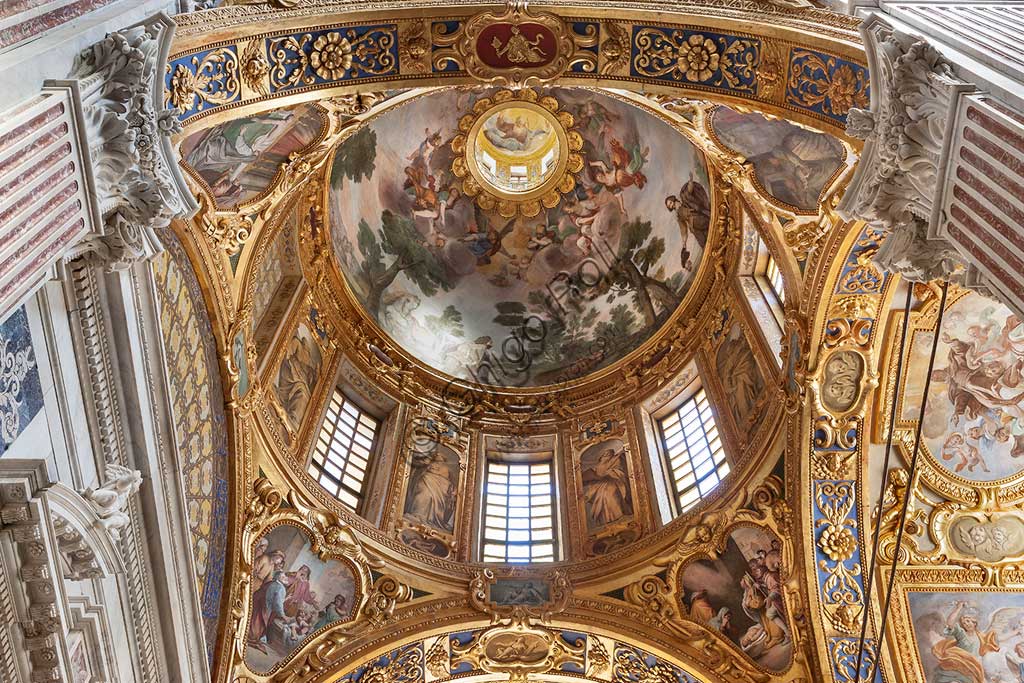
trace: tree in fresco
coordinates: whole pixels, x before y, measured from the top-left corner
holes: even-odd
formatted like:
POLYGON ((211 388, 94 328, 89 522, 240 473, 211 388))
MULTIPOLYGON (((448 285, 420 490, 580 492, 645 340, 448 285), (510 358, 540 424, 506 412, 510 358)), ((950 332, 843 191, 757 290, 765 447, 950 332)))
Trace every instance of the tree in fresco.
POLYGON ((363 126, 338 147, 334 158, 331 179, 332 188, 338 189, 342 186, 344 178, 348 178, 350 182, 358 182, 362 180, 371 178, 375 168, 376 146, 376 132, 368 126, 363 126))
POLYGON ((677 288, 670 285, 671 281, 666 281, 658 277, 663 271, 651 273, 651 269, 665 253, 665 240, 661 237, 650 238, 653 230, 651 221, 636 219, 623 225, 615 265, 611 273, 612 278, 619 284, 624 284, 632 291, 634 300, 643 316, 645 326, 650 327, 658 323, 658 312, 655 307, 655 301, 663 311, 672 312, 681 301, 677 288))
POLYGON ((360 220, 357 237, 358 247, 363 258, 360 264, 360 275, 366 285, 366 308, 376 318, 380 313, 382 295, 400 273, 417 285, 425 296, 430 297, 436 294, 439 288, 447 291, 451 289, 444 267, 429 248, 412 220, 385 209, 381 215, 381 227, 376 236, 365 220, 360 220), (395 258, 389 265, 385 265, 385 255, 395 258))
POLYGON ((449 304, 443 311, 440 316, 430 315, 426 315, 424 319, 427 328, 437 336, 442 337, 446 334, 459 338, 464 337, 465 333, 463 325, 462 313, 453 305, 449 304))
POLYGON ((634 312, 626 305, 620 303, 611 310, 610 319, 597 324, 596 331, 596 337, 606 339, 614 348, 626 345, 629 338, 637 331, 636 326, 637 321, 634 312))

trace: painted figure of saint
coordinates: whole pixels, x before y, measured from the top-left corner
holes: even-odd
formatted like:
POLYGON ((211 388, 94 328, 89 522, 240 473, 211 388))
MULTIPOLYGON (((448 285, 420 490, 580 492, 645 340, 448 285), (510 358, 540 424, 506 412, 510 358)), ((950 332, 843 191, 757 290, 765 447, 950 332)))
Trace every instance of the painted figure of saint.
POLYGON ((596 462, 582 471, 584 499, 589 518, 598 527, 612 523, 631 513, 626 470, 624 461, 625 451, 606 447, 597 458, 596 462))
POLYGON ((454 510, 455 492, 455 484, 452 480, 449 465, 443 453, 438 449, 424 456, 413 456, 413 466, 418 472, 407 506, 406 514, 409 518, 436 529, 451 532, 453 528, 452 514, 454 510))
POLYGON ((292 426, 297 428, 303 417, 318 375, 319 357, 312 347, 312 342, 297 334, 289 343, 279 371, 277 390, 278 396, 292 426))

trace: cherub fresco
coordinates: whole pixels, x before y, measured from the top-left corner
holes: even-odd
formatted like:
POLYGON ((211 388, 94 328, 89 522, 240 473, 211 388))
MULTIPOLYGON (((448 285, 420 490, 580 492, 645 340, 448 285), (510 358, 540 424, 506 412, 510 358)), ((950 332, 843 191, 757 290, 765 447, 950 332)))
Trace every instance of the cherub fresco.
POLYGON ((910 592, 909 601, 916 642, 927 683, 988 683, 996 681, 1024 682, 1024 596, 1013 593, 974 593, 910 592))
MULTIPOLYGON (((579 175, 577 188, 535 217, 504 218, 460 194, 461 181, 451 173, 454 154, 449 144, 475 100, 494 91, 451 89, 411 101, 370 121, 341 145, 333 158, 329 220, 340 265, 357 299, 395 341, 434 367, 460 378, 500 384, 542 384, 609 364, 648 338, 680 304, 701 261, 710 221, 709 184, 702 154, 661 120, 616 99, 553 88, 540 93, 554 96, 575 118, 584 142, 585 172, 579 175), (543 321, 545 344, 532 344, 518 368, 496 362, 512 332, 526 319, 543 321), (554 301, 551 294, 585 263, 598 263, 611 274, 592 287, 575 287, 577 302, 554 301), (692 218, 683 233, 676 215, 665 210, 665 196, 679 196, 681 186, 688 189, 692 218), (664 171, 652 177, 647 171, 655 165, 664 171)), ((541 139, 529 117, 511 110, 486 133, 493 144, 514 149, 541 139)))
MULTIPOLYGON (((959 476, 976 481, 990 481, 1010 476, 1024 467, 1024 324, 1006 308, 971 292, 948 307, 940 334, 932 380, 932 395, 929 400, 923 430, 927 446, 937 463, 959 476)), ((918 406, 931 340, 930 333, 918 332, 912 339, 906 406, 918 406)), ((916 419, 916 410, 904 409, 904 419, 916 419)))
POLYGON ((355 577, 348 565, 339 560, 324 561, 312 552, 308 536, 297 527, 282 525, 274 528, 258 540, 253 553, 253 572, 250 614, 246 634, 245 661, 255 671, 268 671, 302 645, 311 634, 333 623, 351 619, 355 596, 355 577))

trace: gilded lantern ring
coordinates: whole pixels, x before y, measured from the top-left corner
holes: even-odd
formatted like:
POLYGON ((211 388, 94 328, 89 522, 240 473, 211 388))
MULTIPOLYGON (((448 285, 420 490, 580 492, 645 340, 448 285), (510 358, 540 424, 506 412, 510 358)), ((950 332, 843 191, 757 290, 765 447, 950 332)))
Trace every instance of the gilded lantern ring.
POLYGON ((459 132, 450 143, 454 156, 451 172, 462 181, 462 193, 474 199, 483 211, 496 211, 506 219, 520 214, 527 217, 538 216, 542 207, 553 208, 559 204, 563 195, 572 191, 576 185, 575 175, 583 169, 582 136, 572 129, 574 120, 571 114, 561 109, 557 99, 549 96, 541 97, 531 88, 515 91, 503 90, 476 102, 471 113, 462 116, 459 121, 459 132))

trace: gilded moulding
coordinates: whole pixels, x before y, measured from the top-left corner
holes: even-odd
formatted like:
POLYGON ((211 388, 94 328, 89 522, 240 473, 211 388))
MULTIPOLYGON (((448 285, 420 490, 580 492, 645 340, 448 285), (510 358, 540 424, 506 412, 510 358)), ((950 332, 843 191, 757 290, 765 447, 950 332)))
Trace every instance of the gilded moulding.
MULTIPOLYGON (((879 234, 858 224, 839 223, 834 233, 827 235, 808 263, 807 299, 804 310, 815 311, 810 328, 805 386, 812 398, 811 409, 795 415, 801 427, 801 459, 807 463, 802 476, 807 514, 804 523, 804 537, 809 540, 805 568, 810 588, 818 594, 819 609, 812 611, 811 623, 816 640, 828 644, 820 675, 824 680, 857 681, 853 672, 858 652, 858 634, 867 598, 864 594, 865 551, 863 545, 871 536, 863 533, 865 526, 863 459, 869 450, 865 421, 877 365, 876 349, 881 340, 875 318, 891 296, 890 280, 869 261, 877 249, 879 234)), ((875 659, 875 639, 869 627, 861 676, 875 659)))
POLYGON ((535 85, 555 79, 567 71, 588 73, 597 71, 597 57, 592 50, 598 41, 596 24, 580 22, 570 24, 557 15, 548 12, 532 13, 526 7, 526 2, 511 2, 504 13, 483 12, 463 21, 433 22, 431 29, 431 66, 433 73, 462 70, 481 82, 512 86, 535 85))
MULTIPOLYGON (((437 85, 439 78, 451 85, 476 83, 601 85, 634 89, 642 82, 645 91, 718 97, 823 127, 845 139, 846 110, 866 95, 866 71, 855 32, 825 28, 838 16, 818 12, 814 23, 792 22, 801 11, 784 14, 760 3, 707 17, 708 7, 684 7, 693 13, 654 11, 633 3, 625 10, 575 8, 570 18, 546 12, 531 14, 513 7, 500 16, 489 10, 475 14, 427 9, 378 10, 371 15, 351 6, 345 23, 329 23, 343 4, 314 4, 278 14, 274 19, 292 18, 292 29, 262 32, 271 24, 236 24, 229 9, 206 11, 207 39, 188 28, 178 30, 180 50, 172 58, 166 84, 186 126, 224 108, 249 108, 270 98, 320 99, 324 90, 331 95, 357 88, 374 89, 437 85), (234 66, 234 81, 204 76, 198 66, 214 50, 222 51, 234 66)), ((244 7, 255 18, 259 13, 244 7)))

